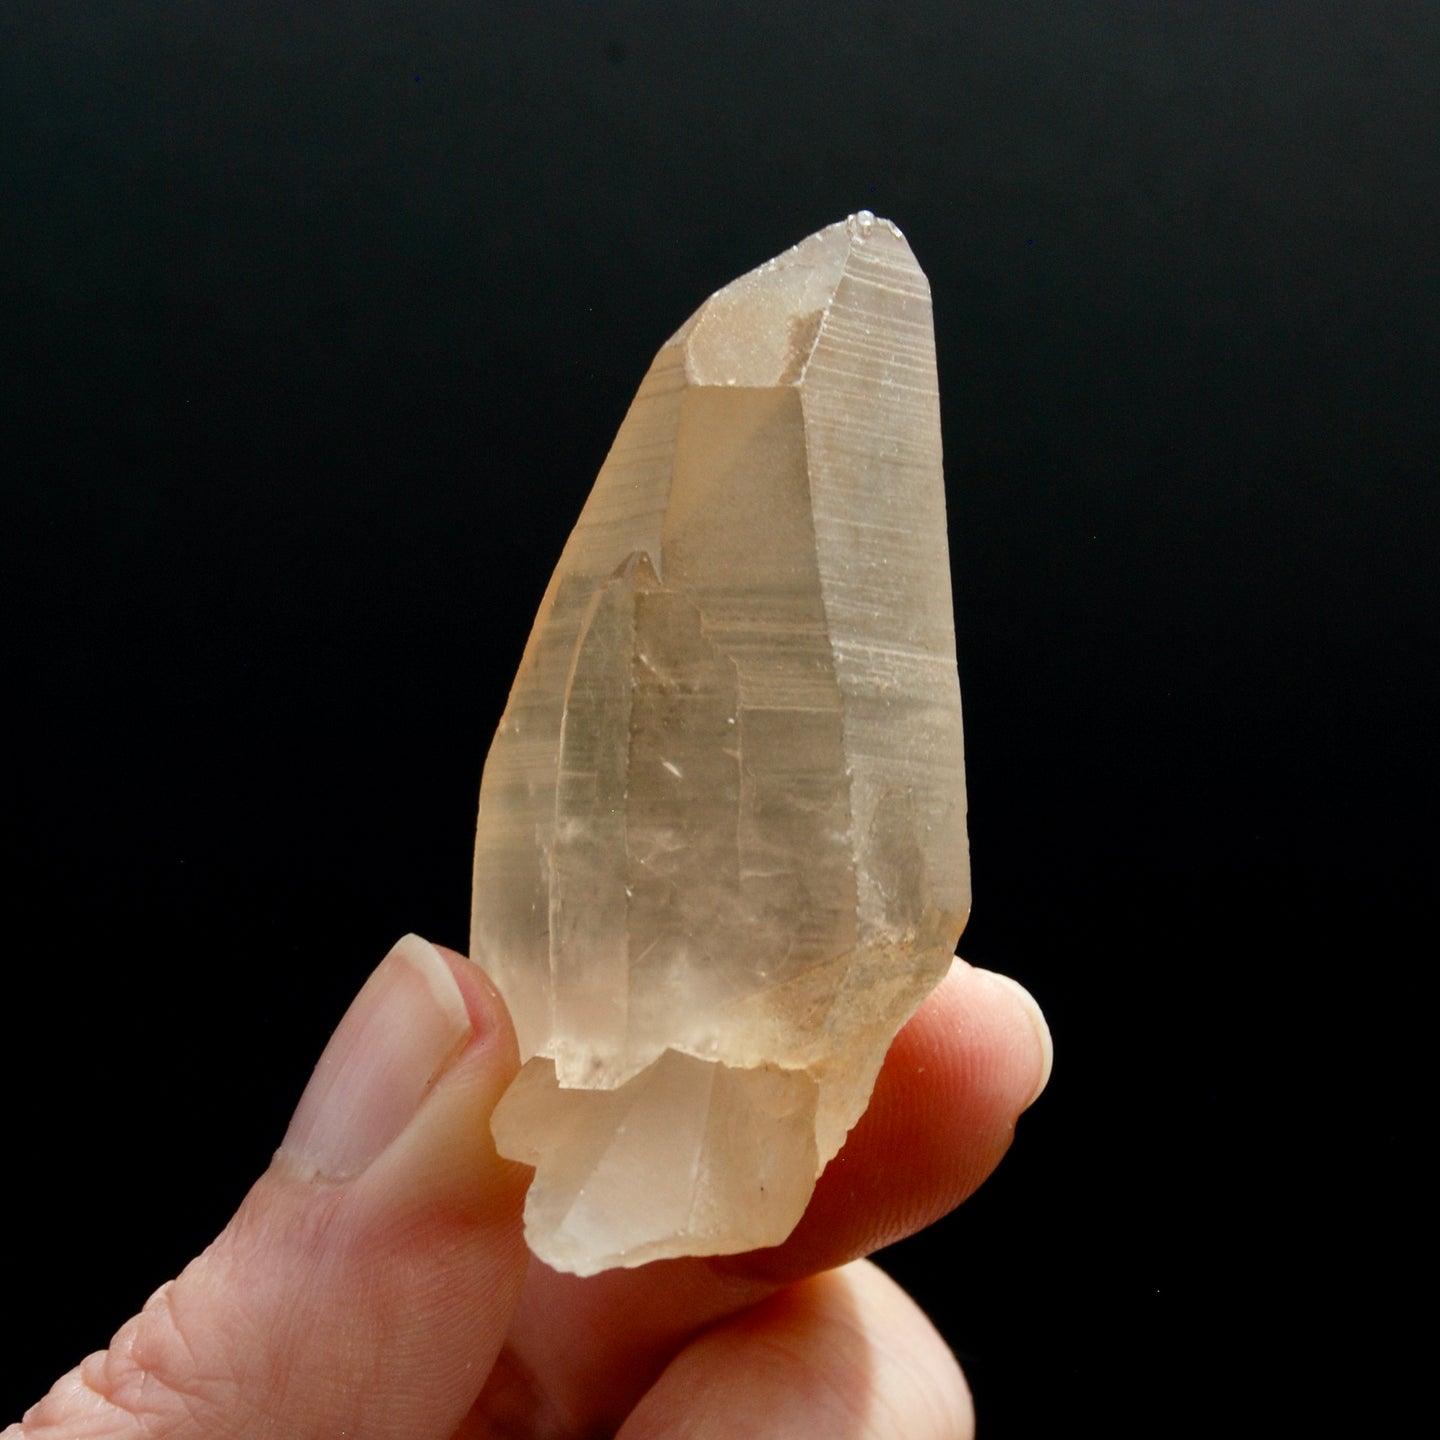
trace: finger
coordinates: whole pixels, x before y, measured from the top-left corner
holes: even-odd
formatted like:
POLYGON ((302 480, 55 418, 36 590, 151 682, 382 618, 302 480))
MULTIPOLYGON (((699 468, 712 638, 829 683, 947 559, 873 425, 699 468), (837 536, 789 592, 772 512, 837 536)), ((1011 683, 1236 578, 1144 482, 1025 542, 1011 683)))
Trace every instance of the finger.
POLYGON ((1048 1082, 1054 1047, 1043 1015, 1033 998, 1013 980, 956 960, 936 991, 897 1036, 879 1076, 868 1108, 818 1182, 815 1194, 795 1232, 780 1246, 714 1263, 734 1274, 784 1281, 840 1265, 919 1231, 958 1206, 992 1173, 1013 1141, 1016 1120, 1039 1096, 1048 1082))
POLYGON ((663 1261, 632 1270, 615 1270, 582 1280, 533 1262, 501 1366, 481 1400, 480 1412, 488 1421, 519 1414, 546 1418, 558 1434, 613 1430, 671 1358, 695 1332, 771 1294, 777 1285, 844 1264, 929 1223, 962 1201, 996 1165, 1010 1142, 1017 1117, 1043 1089, 1051 1062, 1050 1036, 1035 1001, 1014 982, 958 963, 897 1038, 883 1068, 869 1108, 821 1179, 806 1217, 783 1245, 741 1256, 663 1261))
POLYGON ((616 1440, 729 1440, 736 1435, 763 1436, 767 1440, 806 1440, 821 1435, 838 1440, 970 1440, 975 1430, 971 1398, 957 1362, 922 1312, 898 1286, 869 1262, 860 1261, 789 1287, 766 1301, 703 1333, 677 1356, 622 1427, 616 1440))
POLYGON ((173 1440, 269 1435, 419 1440, 448 1437, 472 1403, 498 1350, 524 1279, 525 1253, 519 1219, 527 1171, 497 1157, 489 1140, 489 1113, 518 1066, 514 1038, 502 1003, 476 967, 409 936, 384 959, 350 1008, 316 1068, 278 1155, 219 1239, 119 1332, 110 1346, 65 1377, 3 1440, 70 1440, 86 1434, 126 1440, 163 1434, 173 1440))

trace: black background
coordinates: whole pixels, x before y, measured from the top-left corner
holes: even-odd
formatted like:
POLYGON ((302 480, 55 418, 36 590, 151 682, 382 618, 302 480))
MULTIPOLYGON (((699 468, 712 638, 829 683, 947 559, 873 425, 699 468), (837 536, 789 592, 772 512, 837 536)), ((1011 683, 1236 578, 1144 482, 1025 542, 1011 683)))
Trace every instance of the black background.
POLYGON ((1426 1061, 1421 981, 1433 969, 1440 209, 1440 14, 1433 5, 1383 3, 695 4, 8 2, 0 10, 0 503, 6 741, 1 1275, 13 1330, 0 1362, 0 1421, 95 1346, 220 1227, 272 1150, 326 1036, 366 972, 406 929, 463 948, 478 773, 542 588, 638 380, 657 346, 709 291, 844 213, 866 206, 904 227, 935 291, 977 904, 962 952, 1031 986, 1053 1020, 1056 1074, 997 1178, 937 1230, 889 1254, 967 1364, 986 1436, 1284 1429, 1316 1390, 1328 1416, 1352 1399, 1378 1424, 1410 1364, 1391 1306, 1420 1279, 1408 1222, 1420 1199, 1406 1114, 1426 1061))

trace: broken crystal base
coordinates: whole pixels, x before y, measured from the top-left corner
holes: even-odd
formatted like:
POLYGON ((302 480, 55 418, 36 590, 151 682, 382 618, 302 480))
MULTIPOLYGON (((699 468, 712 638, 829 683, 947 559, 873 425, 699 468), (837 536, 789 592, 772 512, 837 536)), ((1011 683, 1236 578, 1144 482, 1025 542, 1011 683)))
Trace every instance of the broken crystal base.
POLYGON ((962 739, 944 508, 937 383, 928 285, 899 229, 864 212, 824 230, 718 292, 663 346, 642 383, 550 582, 484 771, 477 833, 471 955, 494 977, 514 1017, 524 1065, 493 1116, 500 1152, 537 1167, 526 1205, 527 1239, 541 1260, 581 1275, 669 1256, 731 1253, 781 1242, 802 1214, 817 1176, 863 1110, 892 1037, 947 969, 969 907, 962 739))

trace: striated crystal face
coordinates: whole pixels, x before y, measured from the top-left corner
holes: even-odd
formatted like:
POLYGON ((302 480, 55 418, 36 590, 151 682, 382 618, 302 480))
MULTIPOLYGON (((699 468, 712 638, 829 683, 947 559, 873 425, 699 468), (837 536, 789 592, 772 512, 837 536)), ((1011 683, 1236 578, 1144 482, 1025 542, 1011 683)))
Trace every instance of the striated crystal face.
POLYGON ((969 908, 962 739, 943 495, 938 398, 929 287, 899 229, 864 212, 818 233, 713 295, 661 350, 644 378, 547 589, 483 775, 475 861, 471 956, 496 980, 514 1016, 524 1065, 493 1117, 500 1152, 537 1167, 525 1209, 529 1245, 553 1267, 584 1274, 669 1256, 731 1253, 781 1242, 802 1214, 818 1174, 863 1110, 891 1038, 947 969, 969 908))

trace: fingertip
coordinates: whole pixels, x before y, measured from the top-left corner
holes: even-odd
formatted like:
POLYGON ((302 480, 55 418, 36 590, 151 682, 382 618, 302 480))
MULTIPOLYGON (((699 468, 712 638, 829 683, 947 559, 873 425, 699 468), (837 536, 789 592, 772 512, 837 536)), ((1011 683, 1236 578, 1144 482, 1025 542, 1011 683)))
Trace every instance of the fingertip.
POLYGON ((480 966, 458 951, 443 945, 432 945, 433 949, 449 968, 466 1008, 474 1038, 504 1053, 502 1058, 513 1058, 514 1069, 519 1067, 518 1050, 513 1025, 503 997, 491 978, 480 966))
MULTIPOLYGON (((1053 1037, 1043 1012, 1032 994, 1016 980, 1004 974, 973 966, 969 969, 976 982, 991 992, 997 1001, 1013 1010, 1019 1018, 1016 1028, 1027 1028, 1033 1041, 1033 1054, 1031 1061, 1035 1079, 1028 1097, 1020 1108, 1022 1113, 1035 1103, 1046 1089, 1053 1069, 1054 1057, 1053 1037)), ((1020 1046, 1016 1063, 1025 1063, 1024 1047, 1020 1046)))
POLYGON ((298 1177, 343 1181, 361 1173, 394 1141, 471 1039, 473 1026, 468 1004, 448 962, 426 941, 409 934, 396 943, 364 984, 330 1039, 297 1106, 276 1161, 298 1177))
POLYGON ((1051 1069, 1053 1047, 1047 1026, 1032 996, 1015 982, 957 959, 941 983, 897 1036, 880 1073, 868 1107, 820 1179, 808 1210, 786 1243, 772 1249, 713 1262, 725 1273, 785 1280, 841 1264, 908 1236, 953 1210, 993 1172, 1014 1140, 1017 1119, 1044 1087, 1051 1069))
MULTIPOLYGON (((518 1048, 509 1012, 497 988, 481 968, 454 950, 426 944, 458 994, 467 1022, 467 1035, 402 1134, 362 1179, 371 1203, 407 1209, 417 1203, 432 1210, 468 1214, 473 1221, 519 1227, 519 1212, 531 1170, 501 1157, 495 1149, 490 1123, 493 1110, 519 1068, 518 1048)), ((523 1242, 517 1241, 518 1255, 525 1257, 523 1242)))

